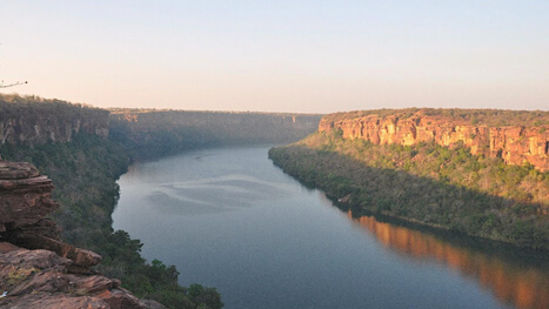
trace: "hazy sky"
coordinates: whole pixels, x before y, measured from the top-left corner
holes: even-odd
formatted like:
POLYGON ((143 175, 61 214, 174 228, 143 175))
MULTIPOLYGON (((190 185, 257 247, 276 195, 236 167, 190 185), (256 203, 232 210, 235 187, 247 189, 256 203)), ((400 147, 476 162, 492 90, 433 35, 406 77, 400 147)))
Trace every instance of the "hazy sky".
POLYGON ((180 109, 327 112, 388 107, 428 106, 433 107, 471 107, 549 110, 549 0, 438 1, 358 1, 284 1, 209 1, 205 0, 185 1, 59 1, 0 0, 0 79, 8 81, 28 80, 30 84, 2 90, 57 98, 100 106, 176 108, 180 109))

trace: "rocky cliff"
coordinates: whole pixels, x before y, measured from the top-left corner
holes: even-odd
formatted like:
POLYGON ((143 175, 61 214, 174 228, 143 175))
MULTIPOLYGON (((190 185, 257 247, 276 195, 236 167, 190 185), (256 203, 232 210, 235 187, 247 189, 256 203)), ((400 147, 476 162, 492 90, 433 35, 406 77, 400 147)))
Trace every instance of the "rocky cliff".
POLYGON ((66 102, 58 100, 48 100, 36 97, 22 97, 15 95, 0 95, 0 145, 7 143, 12 144, 25 144, 29 145, 44 144, 48 142, 70 142, 75 134, 82 133, 92 134, 107 137, 109 132, 109 112, 104 110, 66 102))
POLYGON ((52 183, 46 176, 42 176, 35 167, 28 163, 15 163, 0 160, 0 308, 153 308, 163 308, 163 306, 153 301, 142 301, 120 286, 120 281, 107 278, 96 273, 92 268, 101 261, 101 257, 96 253, 66 244, 59 239, 59 230, 55 223, 45 217, 59 206, 51 199, 52 183))
POLYGON ((515 112, 507 111, 501 112, 490 110, 449 110, 453 113, 448 113, 443 110, 418 109, 416 110, 388 110, 334 114, 323 117, 319 124, 319 132, 337 132, 347 139, 364 139, 376 144, 392 144, 411 145, 423 142, 434 142, 443 146, 450 146, 461 142, 470 149, 472 154, 494 157, 501 157, 507 164, 521 165, 526 162, 531 164, 541 171, 549 171, 549 112, 515 112), (459 117, 452 117, 452 114, 459 114, 459 117))

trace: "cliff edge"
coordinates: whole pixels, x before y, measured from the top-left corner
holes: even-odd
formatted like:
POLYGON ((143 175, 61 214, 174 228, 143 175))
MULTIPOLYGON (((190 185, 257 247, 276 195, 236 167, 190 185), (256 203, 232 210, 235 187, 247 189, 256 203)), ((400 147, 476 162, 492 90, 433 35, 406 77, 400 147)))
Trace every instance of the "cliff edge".
POLYGON ((413 110, 388 110, 357 112, 334 114, 323 117, 319 124, 319 132, 328 132, 335 131, 341 133, 342 137, 348 139, 360 139, 367 140, 374 144, 389 144, 412 145, 424 142, 434 142, 442 146, 449 146, 461 142, 471 150, 471 154, 502 158, 505 163, 513 165, 531 164, 540 171, 549 171, 549 112, 525 112, 486 110, 449 110, 415 109, 413 110), (536 118, 538 123, 528 121, 536 118))
POLYGON ((54 99, 50 100, 32 96, 24 97, 16 95, 8 95, 0 94, 0 145, 9 144, 16 145, 39 145, 58 142, 66 143, 72 141, 74 137, 80 133, 95 135, 105 138, 109 135, 109 111, 79 104, 72 104, 65 101, 54 99))
POLYGON ((59 228, 47 216, 59 206, 51 197, 53 185, 50 179, 40 174, 33 165, 23 162, 18 163, 4 161, 0 159, 0 308, 144 308, 165 308, 161 304, 151 301, 139 299, 126 290, 120 287, 120 280, 107 278, 97 273, 91 268, 101 262, 101 256, 91 251, 74 247, 61 241, 59 237, 59 228))

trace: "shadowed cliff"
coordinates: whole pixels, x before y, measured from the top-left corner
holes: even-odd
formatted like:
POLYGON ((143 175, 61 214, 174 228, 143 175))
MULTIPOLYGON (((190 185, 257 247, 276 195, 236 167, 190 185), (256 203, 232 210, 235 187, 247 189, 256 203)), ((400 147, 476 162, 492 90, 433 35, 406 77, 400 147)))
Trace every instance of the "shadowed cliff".
POLYGON ((4 159, 30 162, 37 166, 41 173, 48 174, 56 187, 52 195, 61 205, 51 216, 62 228, 60 236, 62 240, 73 245, 94 250, 103 256, 103 262, 94 268, 109 276, 122 279, 122 286, 129 289, 138 296, 155 299, 172 308, 193 308, 197 303, 208 304, 208 308, 220 308, 222 304, 216 291, 196 284, 188 288, 177 285, 178 271, 172 266, 167 266, 158 261, 147 262, 139 255, 142 244, 123 231, 113 231, 111 215, 116 204, 119 192, 116 180, 126 170, 132 158, 154 158, 194 148, 246 144, 274 144, 295 141, 314 131, 321 116, 307 115, 249 113, 114 110, 109 118, 109 111, 61 101, 13 95, 0 95, 0 154, 4 159))
POLYGON ((5 160, 30 162, 36 166, 40 172, 51 177, 56 188, 51 195, 61 206, 51 216, 61 228, 61 239, 69 244, 98 252, 103 258, 102 263, 93 268, 110 277, 122 279, 122 287, 130 290, 137 296, 157 300, 171 308, 195 308, 197 303, 209 303, 208 308, 220 308, 222 304, 215 289, 192 285, 188 288, 178 285, 178 273, 174 266, 167 266, 159 261, 146 262, 140 255, 142 245, 139 240, 132 239, 125 231, 113 231, 111 215, 119 195, 119 189, 116 181, 120 175, 126 171, 131 160, 125 148, 107 138, 108 111, 55 100, 48 100, 32 97, 12 96, 8 103, 0 104, 2 111, 0 119, 16 119, 8 121, 12 129, 3 132, 8 136, 4 143, 0 143, 0 154, 5 160), (190 301, 187 292, 201 299, 196 302, 190 301), (86 130, 85 121, 89 121, 91 130, 86 130))
POLYGON ((96 135, 106 138, 108 134, 108 111, 78 104, 72 104, 65 101, 54 99, 45 99, 33 96, 23 97, 16 95, 6 95, 0 94, 0 145, 6 144, 35 145, 58 142, 70 142, 74 136, 80 133, 96 135))

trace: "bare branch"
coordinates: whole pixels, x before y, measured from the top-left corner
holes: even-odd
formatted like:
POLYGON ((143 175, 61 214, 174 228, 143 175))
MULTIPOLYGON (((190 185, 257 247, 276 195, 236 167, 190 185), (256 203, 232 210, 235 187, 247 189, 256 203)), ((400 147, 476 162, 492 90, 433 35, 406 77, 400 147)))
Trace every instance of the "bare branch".
POLYGON ((20 82, 16 82, 9 84, 4 84, 4 83, 2 80, 0 83, 0 88, 6 88, 20 85, 24 84, 28 84, 28 81, 20 82))

